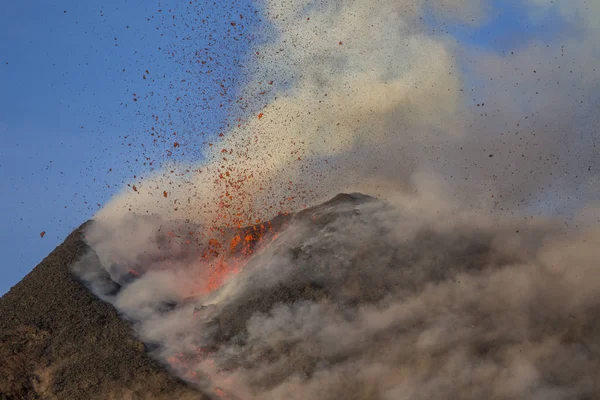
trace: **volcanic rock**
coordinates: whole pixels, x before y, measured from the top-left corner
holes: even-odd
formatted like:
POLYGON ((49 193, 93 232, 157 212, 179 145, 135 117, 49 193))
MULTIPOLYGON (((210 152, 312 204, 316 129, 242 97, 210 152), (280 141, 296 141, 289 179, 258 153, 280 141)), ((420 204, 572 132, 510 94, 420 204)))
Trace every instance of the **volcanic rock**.
MULTIPOLYGON (((143 343, 136 339, 128 323, 121 319, 113 306, 100 300, 71 273, 70 266, 83 257, 95 257, 82 238, 85 224, 76 230, 29 274, 0 299, 0 399, 202 399, 204 396, 170 373, 156 361, 149 357, 143 343)), ((107 291, 115 284, 106 276, 95 280, 106 285, 107 291)))

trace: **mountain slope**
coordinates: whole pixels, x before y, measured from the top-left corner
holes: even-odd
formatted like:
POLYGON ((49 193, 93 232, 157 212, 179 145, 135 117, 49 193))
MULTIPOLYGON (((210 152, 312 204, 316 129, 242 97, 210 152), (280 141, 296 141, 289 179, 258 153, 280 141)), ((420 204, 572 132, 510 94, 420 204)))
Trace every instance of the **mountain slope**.
POLYGON ((0 358, 3 362, 0 366, 0 399, 32 399, 37 398, 58 399, 165 399, 180 398, 199 399, 204 397, 180 380, 170 375, 162 366, 147 355, 144 345, 135 338, 128 324, 119 318, 115 309, 95 296, 71 274, 69 267, 85 254, 93 256, 83 239, 85 224, 76 230, 29 274, 0 299, 0 358))

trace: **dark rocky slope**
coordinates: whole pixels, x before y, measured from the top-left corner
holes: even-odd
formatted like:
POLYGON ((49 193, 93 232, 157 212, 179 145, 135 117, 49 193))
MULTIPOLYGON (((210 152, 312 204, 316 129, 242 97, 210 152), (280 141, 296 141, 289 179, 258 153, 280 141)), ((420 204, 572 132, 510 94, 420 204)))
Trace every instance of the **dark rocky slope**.
POLYGON ((197 399, 204 397, 180 380, 172 376, 157 362, 149 357, 143 344, 135 338, 129 325, 119 317, 113 306, 102 301, 92 294, 70 271, 70 266, 85 254, 89 257, 89 249, 82 238, 85 224, 76 230, 29 274, 0 299, 0 395, 0 399, 197 399))

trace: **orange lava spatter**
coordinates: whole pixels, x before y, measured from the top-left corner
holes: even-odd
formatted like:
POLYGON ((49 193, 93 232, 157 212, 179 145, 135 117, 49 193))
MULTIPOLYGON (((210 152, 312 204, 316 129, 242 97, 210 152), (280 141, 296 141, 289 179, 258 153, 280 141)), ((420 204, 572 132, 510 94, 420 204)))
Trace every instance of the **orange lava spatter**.
POLYGON ((258 251, 266 245, 277 238, 277 232, 274 232, 271 222, 264 224, 258 224, 243 230, 227 240, 224 244, 216 238, 209 239, 207 248, 201 256, 204 261, 208 261, 209 268, 208 277, 204 285, 200 289, 200 294, 204 294, 212 292, 222 286, 229 277, 236 274, 242 270, 251 255, 258 251))

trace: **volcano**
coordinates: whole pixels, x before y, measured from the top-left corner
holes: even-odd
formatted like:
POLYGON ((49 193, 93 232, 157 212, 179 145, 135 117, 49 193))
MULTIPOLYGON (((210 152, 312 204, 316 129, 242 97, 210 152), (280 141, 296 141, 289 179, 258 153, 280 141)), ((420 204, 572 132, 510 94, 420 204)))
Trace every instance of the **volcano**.
MULTIPOLYGON (((76 276, 72 270, 78 262, 90 266, 97 266, 99 262, 85 240, 84 233, 94 221, 88 221, 75 230, 49 255, 22 280, 0 299, 0 357, 3 361, 0 371, 0 399, 29 399, 46 398, 69 399, 181 399, 201 399, 208 398, 184 381, 176 377, 163 365, 149 355, 147 346, 137 338, 129 323, 120 317, 115 307, 99 298, 95 294, 116 294, 121 286, 104 270, 96 269, 92 281, 76 276)), ((266 224, 280 231, 291 216, 279 216, 266 224)), ((239 231, 247 235, 253 235, 253 240, 257 238, 257 228, 249 227, 239 231)), ((345 200, 343 195, 335 201, 345 200)))
POLYGON ((168 222, 151 216, 108 223, 96 222, 82 226, 0 301, 3 357, 2 389, 5 398, 169 398, 270 399, 458 399, 595 398, 600 391, 600 328, 596 317, 600 311, 598 253, 600 238, 597 231, 563 231, 555 221, 492 220, 471 214, 449 213, 418 203, 395 205, 359 193, 341 194, 324 203, 268 222, 236 231, 218 233, 228 241, 207 240, 205 249, 175 229, 182 221, 168 222))

